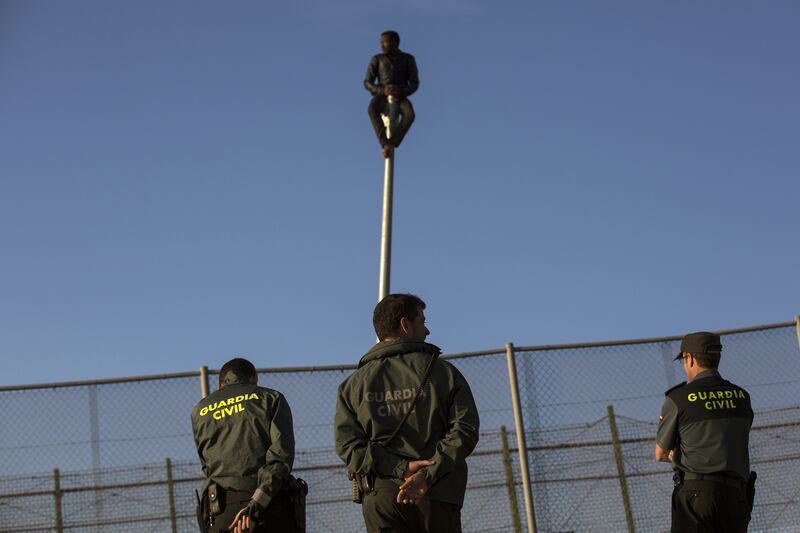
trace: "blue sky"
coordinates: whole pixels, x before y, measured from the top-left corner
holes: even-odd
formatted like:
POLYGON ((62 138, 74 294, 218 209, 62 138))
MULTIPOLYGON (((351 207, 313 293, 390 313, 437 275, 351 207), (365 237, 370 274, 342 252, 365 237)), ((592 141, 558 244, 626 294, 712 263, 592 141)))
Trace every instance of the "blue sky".
POLYGON ((243 354, 261 367, 353 363, 372 344, 371 313, 377 294, 380 205, 383 164, 365 112, 369 97, 360 82, 383 29, 399 30, 403 49, 416 55, 422 83, 413 101, 418 119, 397 155, 393 290, 415 292, 427 300, 431 340, 450 353, 499 347, 510 340, 520 345, 652 336, 790 320, 800 312, 800 252, 797 245, 800 148, 800 4, 794 1, 550 2, 305 0, 296 2, 0 1, 0 355, 4 363, 1 385, 193 370, 243 354))

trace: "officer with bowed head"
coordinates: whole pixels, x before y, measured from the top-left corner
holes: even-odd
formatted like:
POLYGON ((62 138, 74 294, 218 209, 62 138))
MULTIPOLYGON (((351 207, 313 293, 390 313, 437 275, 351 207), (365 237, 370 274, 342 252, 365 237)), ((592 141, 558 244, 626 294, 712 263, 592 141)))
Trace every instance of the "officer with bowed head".
POLYGON ((198 522, 201 532, 230 532, 235 533, 277 531, 289 533, 305 531, 305 495, 308 489, 303 481, 290 475, 294 458, 294 440, 292 414, 284 396, 278 391, 258 386, 258 375, 253 364, 244 358, 236 358, 225 363, 220 371, 218 389, 197 404, 191 414, 193 433, 205 480, 202 498, 198 497, 198 522))
POLYGON ((746 532, 753 501, 755 473, 750 472, 749 449, 749 434, 753 419, 749 392, 722 378, 718 370, 722 349, 719 335, 707 332, 696 332, 684 336, 676 360, 681 360, 688 380, 668 390, 663 404, 656 438, 655 457, 657 461, 671 462, 675 471, 672 499, 672 533, 689 531, 731 533, 746 532))

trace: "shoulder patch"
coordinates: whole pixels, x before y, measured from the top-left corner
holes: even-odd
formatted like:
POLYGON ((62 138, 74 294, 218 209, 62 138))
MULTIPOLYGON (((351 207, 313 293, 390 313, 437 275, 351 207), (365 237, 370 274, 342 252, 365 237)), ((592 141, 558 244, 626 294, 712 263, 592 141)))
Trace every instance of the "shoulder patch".
POLYGON ((687 384, 687 382, 685 381, 674 386, 666 391, 664 392, 665 396, 667 396, 674 390, 683 386, 687 384))

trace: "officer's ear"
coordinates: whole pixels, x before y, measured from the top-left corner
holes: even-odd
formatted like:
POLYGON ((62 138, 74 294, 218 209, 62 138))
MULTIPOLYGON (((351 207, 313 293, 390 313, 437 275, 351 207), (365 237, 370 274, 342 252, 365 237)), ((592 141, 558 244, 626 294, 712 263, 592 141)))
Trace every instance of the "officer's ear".
POLYGON ((400 320, 399 327, 399 332, 400 336, 408 336, 411 330, 412 326, 411 321, 407 317, 403 316, 400 320))

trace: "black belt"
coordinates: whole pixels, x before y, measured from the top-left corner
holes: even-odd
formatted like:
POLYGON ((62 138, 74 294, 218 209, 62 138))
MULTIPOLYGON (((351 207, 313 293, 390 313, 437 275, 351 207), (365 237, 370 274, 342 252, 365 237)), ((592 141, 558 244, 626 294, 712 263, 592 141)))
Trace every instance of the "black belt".
POLYGON ((683 472, 683 480, 699 480, 710 481, 723 484, 734 487, 744 489, 745 485, 744 481, 737 477, 719 474, 704 474, 689 472, 683 472))

